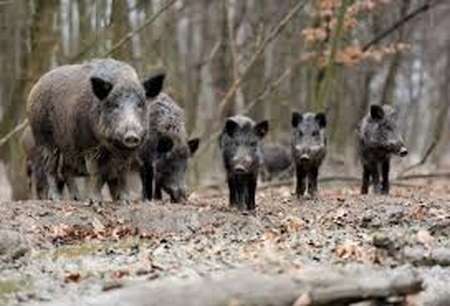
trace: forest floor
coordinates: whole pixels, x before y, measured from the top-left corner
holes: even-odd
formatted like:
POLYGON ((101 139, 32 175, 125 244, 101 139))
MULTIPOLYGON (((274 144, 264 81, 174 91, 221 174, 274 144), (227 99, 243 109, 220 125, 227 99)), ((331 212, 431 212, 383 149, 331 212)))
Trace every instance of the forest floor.
POLYGON ((430 181, 415 181, 416 186, 392 187, 391 196, 370 195, 360 196, 357 185, 322 184, 319 198, 298 200, 291 194, 292 186, 261 188, 257 196, 257 208, 255 212, 245 213, 228 208, 226 192, 214 190, 193 193, 186 204, 174 204, 163 202, 121 204, 109 202, 104 203, 29 201, 0 203, 0 305, 23 305, 65 301, 55 305, 82 305, 82 299, 110 293, 143 282, 154 282, 167 279, 189 280, 243 268, 269 274, 298 273, 309 267, 343 268, 353 266, 374 269, 394 269, 411 266, 424 280, 424 291, 415 297, 416 305, 433 305, 430 297, 450 292, 450 257, 441 256, 441 261, 411 259, 404 250, 415 248, 429 255, 433 249, 450 248, 450 184, 446 181, 430 181))

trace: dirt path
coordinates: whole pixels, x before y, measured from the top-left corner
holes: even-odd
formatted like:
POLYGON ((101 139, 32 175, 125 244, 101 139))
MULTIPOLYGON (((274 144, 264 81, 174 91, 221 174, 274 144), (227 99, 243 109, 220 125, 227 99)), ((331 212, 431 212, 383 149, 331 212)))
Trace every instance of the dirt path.
MULTIPOLYGON (((128 205, 113 203, 61 202, 57 203, 38 201, 0 203, 0 304, 22 304, 59 300, 76 301, 81 297, 95 296, 101 292, 129 286, 143 281, 196 279, 230 270, 246 268, 263 273, 295 273, 310 267, 338 267, 357 266, 374 268, 394 268, 412 264, 403 251, 412 247, 427 250, 439 247, 450 248, 450 186, 444 181, 413 188, 394 188, 391 196, 359 196, 356 187, 324 186, 319 199, 298 201, 292 197, 289 187, 270 188, 258 193, 256 213, 246 214, 227 208, 225 195, 214 195, 205 192, 192 195, 188 204, 180 205, 160 202, 154 203, 132 203, 128 205)), ((424 299, 450 290, 450 269, 444 266, 422 266, 417 267, 428 285, 427 291, 419 297, 424 299)))

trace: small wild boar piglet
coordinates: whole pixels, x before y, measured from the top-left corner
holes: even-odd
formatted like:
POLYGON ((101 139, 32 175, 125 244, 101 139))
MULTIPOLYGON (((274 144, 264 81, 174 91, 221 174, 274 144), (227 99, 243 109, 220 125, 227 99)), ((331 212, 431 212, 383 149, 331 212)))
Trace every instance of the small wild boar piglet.
POLYGON ((61 66, 47 73, 39 79, 30 92, 27 103, 27 113, 37 146, 42 148, 47 159, 46 168, 50 197, 56 199, 61 197, 57 187, 57 176, 60 171, 66 180, 71 178, 70 169, 80 172, 79 174, 89 175, 91 192, 90 198, 101 200, 101 187, 106 183, 114 200, 129 199, 126 181, 131 162, 135 160, 138 149, 144 140, 148 124, 146 99, 155 97, 160 93, 165 75, 160 74, 141 82, 135 70, 129 64, 111 59, 98 59, 82 64, 61 66))
POLYGON ((245 116, 237 115, 227 119, 223 130, 220 137, 220 145, 224 166, 226 170, 229 190, 229 200, 230 206, 236 206, 241 209, 255 210, 255 194, 257 185, 258 173, 261 160, 261 141, 267 133, 269 128, 269 124, 266 120, 256 123, 251 119, 245 116))
POLYGON ((262 181, 270 181, 275 178, 288 178, 292 176, 292 157, 289 148, 280 144, 262 144, 262 168, 261 175, 262 181))
POLYGON ((184 110, 167 94, 162 93, 149 103, 148 113, 149 123, 148 136, 143 145, 140 151, 140 174, 142 183, 144 200, 158 199, 162 199, 162 191, 166 192, 170 197, 172 202, 179 202, 187 198, 186 191, 185 180, 188 164, 188 159, 192 157, 198 148, 200 141, 198 138, 188 139, 185 124, 184 110), (153 192, 153 181, 155 185, 154 195, 153 192))
POLYGON ((371 105, 369 113, 362 120, 359 131, 359 152, 363 168, 363 173, 361 193, 368 194, 369 185, 372 184, 376 193, 389 194, 389 181, 390 161, 391 155, 398 155, 402 157, 407 155, 408 151, 404 144, 397 125, 397 113, 390 105, 371 105), (380 181, 380 172, 381 174, 381 184, 380 181))
POLYGON ((292 117, 292 153, 295 164, 296 172, 296 193, 297 197, 303 196, 306 191, 306 180, 308 183, 308 192, 311 196, 315 195, 318 189, 318 179, 319 169, 326 155, 326 137, 325 133, 326 121, 326 115, 323 113, 305 113, 293 112, 292 117))

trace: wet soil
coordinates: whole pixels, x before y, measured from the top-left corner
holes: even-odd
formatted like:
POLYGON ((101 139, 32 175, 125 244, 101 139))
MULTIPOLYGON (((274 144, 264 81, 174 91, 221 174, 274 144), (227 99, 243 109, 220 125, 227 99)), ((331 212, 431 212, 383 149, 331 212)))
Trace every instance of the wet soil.
MULTIPOLYGON (((316 266, 346 267, 352 265, 388 269, 412 265, 403 255, 403 249, 410 247, 420 247, 426 250, 436 247, 450 247, 450 184, 446 181, 423 181, 414 186, 393 188, 390 196, 370 195, 364 196, 358 195, 358 185, 323 184, 319 198, 298 200, 291 194, 292 186, 262 188, 258 191, 256 212, 247 213, 228 208, 226 192, 210 190, 192 193, 187 203, 151 202, 112 203, 28 201, 0 203, 0 305, 22 305, 59 300, 77 301, 80 297, 94 296, 102 292, 143 282, 153 282, 172 278, 178 280, 198 278, 240 268, 248 268, 265 273, 293 272, 316 266)), ((417 266, 426 283, 426 291, 421 294, 423 298, 450 290, 450 268, 437 265, 417 266)))

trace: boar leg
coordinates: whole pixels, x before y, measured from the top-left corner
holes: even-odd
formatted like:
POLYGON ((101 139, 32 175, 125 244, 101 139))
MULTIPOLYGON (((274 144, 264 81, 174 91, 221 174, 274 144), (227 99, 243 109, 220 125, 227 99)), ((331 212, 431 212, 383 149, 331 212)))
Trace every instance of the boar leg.
POLYGON ((235 200, 236 198, 235 204, 237 205, 238 209, 243 210, 247 209, 247 206, 249 194, 248 182, 249 178, 247 175, 240 175, 235 177, 234 183, 235 191, 235 200))
POLYGON ((64 197, 64 188, 66 184, 65 180, 58 175, 56 178, 56 188, 58 193, 61 199, 62 198, 64 197))
POLYGON ((371 172, 368 166, 364 165, 363 166, 363 174, 362 181, 361 194, 367 194, 368 192, 370 181, 370 174, 371 172))
POLYGON ((380 179, 380 171, 379 166, 381 166, 377 163, 376 163, 371 172, 372 181, 373 187, 374 192, 378 194, 381 192, 380 179))
POLYGON ((59 200, 61 199, 60 194, 58 189, 58 185, 56 177, 52 174, 48 174, 47 176, 48 188, 48 198, 51 200, 59 200))
POLYGON ((126 179, 126 175, 125 174, 121 175, 120 175, 110 178, 107 179, 107 183, 113 200, 118 201, 126 201, 130 200, 130 197, 127 188, 126 179))
POLYGON ((47 175, 44 168, 41 164, 32 167, 31 178, 32 191, 34 188, 36 198, 41 200, 46 199, 48 198, 49 188, 47 179, 47 175))
POLYGON ((70 178, 66 178, 66 180, 65 180, 68 190, 70 199, 77 201, 81 199, 78 187, 76 183, 75 178, 71 177, 70 178))
POLYGON ((229 205, 232 207, 236 205, 237 203, 237 198, 235 184, 235 178, 231 176, 228 177, 229 196, 229 205))
POLYGON ((255 200, 257 184, 257 175, 251 175, 248 180, 247 183, 248 194, 247 197, 247 209, 250 210, 255 210, 256 206, 255 200))
POLYGON ((98 174, 94 174, 96 175, 90 175, 89 182, 89 198, 95 201, 101 201, 102 199, 101 190, 105 182, 104 178, 100 175, 98 174))
POLYGON ((296 184, 296 194, 297 198, 299 198, 304 195, 306 188, 305 176, 306 176, 304 169, 299 165, 297 165, 296 170, 297 181, 296 184))
POLYGON ((154 170, 151 161, 144 161, 142 166, 140 170, 140 174, 142 185, 142 189, 143 201, 147 200, 151 201, 153 196, 153 182, 154 170))
POLYGON ((51 168, 49 172, 47 173, 46 178, 48 185, 48 199, 53 200, 60 200, 61 198, 61 193, 60 193, 57 175, 55 169, 51 168))
POLYGON ((89 177, 89 181, 88 185, 89 191, 89 199, 91 199, 95 201, 101 201, 102 199, 101 190, 105 182, 105 178, 100 171, 98 164, 98 162, 94 159, 86 158, 85 161, 86 165, 86 169, 88 173, 89 177))
POLYGON ((388 194, 389 192, 390 187, 389 178, 390 165, 390 161, 391 160, 387 159, 382 162, 382 180, 381 193, 384 194, 388 194))
POLYGON ((318 177, 318 167, 315 166, 311 168, 308 174, 308 191, 311 197, 313 197, 316 195, 318 188, 317 184, 318 185, 317 181, 318 177))
POLYGON ((162 189, 163 189, 161 184, 157 179, 155 182, 155 188, 154 199, 158 200, 162 200, 162 189))

